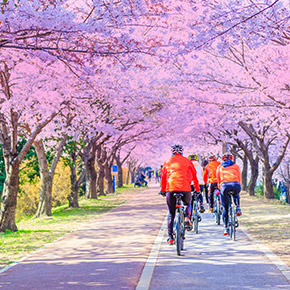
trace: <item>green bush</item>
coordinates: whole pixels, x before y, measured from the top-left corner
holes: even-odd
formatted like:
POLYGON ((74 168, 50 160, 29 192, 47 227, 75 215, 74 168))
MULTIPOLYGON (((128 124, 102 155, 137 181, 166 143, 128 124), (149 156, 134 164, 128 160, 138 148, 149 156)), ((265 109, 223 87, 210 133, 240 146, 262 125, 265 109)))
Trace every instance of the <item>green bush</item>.
POLYGON ((255 186, 255 190, 253 191, 255 191, 255 195, 258 196, 264 196, 263 185, 264 184, 259 184, 255 186))

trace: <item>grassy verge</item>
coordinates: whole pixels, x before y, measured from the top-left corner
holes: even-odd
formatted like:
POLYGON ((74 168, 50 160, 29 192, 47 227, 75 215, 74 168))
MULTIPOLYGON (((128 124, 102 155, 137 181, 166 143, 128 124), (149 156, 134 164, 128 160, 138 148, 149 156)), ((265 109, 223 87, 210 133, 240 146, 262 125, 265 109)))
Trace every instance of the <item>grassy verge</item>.
POLYGON ((265 245, 267 246, 289 266, 290 266, 290 205, 277 200, 266 200, 260 197, 251 197, 243 193, 241 197, 241 202, 243 214, 240 219, 243 226, 246 226, 250 234, 255 238, 261 241, 265 245))
POLYGON ((2 233, 0 235, 0 269, 5 267, 26 256, 48 243, 53 241, 78 228, 80 225, 96 218, 102 214, 122 204, 133 197, 145 188, 134 189, 132 184, 117 189, 117 197, 113 194, 100 197, 96 200, 92 200, 80 199, 79 204, 81 208, 68 208, 68 205, 63 205, 52 209, 52 217, 46 218, 40 218, 36 219, 32 217, 23 219, 17 222, 18 231, 2 233))

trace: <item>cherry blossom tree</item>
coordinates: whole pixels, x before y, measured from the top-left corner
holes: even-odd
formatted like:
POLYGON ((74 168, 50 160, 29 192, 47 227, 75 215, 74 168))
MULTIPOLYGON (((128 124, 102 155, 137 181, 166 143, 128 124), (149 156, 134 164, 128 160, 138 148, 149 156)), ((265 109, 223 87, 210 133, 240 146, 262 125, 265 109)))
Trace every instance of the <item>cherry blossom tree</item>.
POLYGON ((21 67, 9 67, 7 63, 2 62, 1 67, 0 79, 2 88, 0 113, 1 119, 1 128, 0 133, 5 163, 6 178, 2 195, 1 206, 1 211, 0 230, 4 231, 8 229, 13 231, 17 230, 15 222, 15 211, 17 200, 17 196, 19 185, 19 167, 21 162, 37 137, 42 131, 59 113, 63 109, 64 101, 63 97, 57 93, 53 92, 48 93, 32 85, 30 89, 25 87, 27 94, 23 92, 23 84, 19 84, 15 78, 15 70, 21 70, 21 67), (24 136, 27 141, 19 154, 17 151, 17 143, 20 136, 24 136), (52 106, 50 98, 54 98, 54 101, 59 101, 52 106), (43 109, 45 105, 46 110, 43 109))

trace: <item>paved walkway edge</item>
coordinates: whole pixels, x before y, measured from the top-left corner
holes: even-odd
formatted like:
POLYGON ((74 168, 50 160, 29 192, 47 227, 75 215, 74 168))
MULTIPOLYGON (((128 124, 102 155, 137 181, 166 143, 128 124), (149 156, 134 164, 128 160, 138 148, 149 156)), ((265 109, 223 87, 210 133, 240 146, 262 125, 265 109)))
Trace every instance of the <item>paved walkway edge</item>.
POLYGON ((268 259, 277 267, 289 282, 290 284, 290 267, 283 261, 274 253, 266 246, 252 236, 245 227, 240 227, 240 228, 252 242, 254 242, 259 249, 259 250, 263 252, 268 259))
POLYGON ((64 238, 72 232, 68 232, 70 233, 67 233, 63 236, 62 236, 51 242, 44 245, 36 250, 32 252, 26 256, 23 257, 10 265, 9 265, 4 268, 0 270, 0 274, 6 271, 15 266, 21 262, 27 259, 37 253, 51 244, 55 243, 60 240, 64 238))
POLYGON ((158 234, 152 247, 150 254, 144 267, 141 276, 137 285, 136 290, 148 290, 150 287, 151 281, 156 263, 159 253, 164 235, 166 231, 167 219, 167 214, 158 233, 158 234))
MULTIPOLYGON (((34 251, 18 260, 10 265, 7 266, 0 270, 0 274, 6 271, 15 266, 21 262, 29 258, 43 249, 51 244, 55 243, 60 240, 64 238, 68 235, 78 230, 81 230, 83 227, 85 223, 78 226, 78 227, 71 231, 67 233, 53 241, 46 244, 34 251)), ((127 200, 127 201, 121 204, 114 208, 113 208, 97 217, 97 218, 101 218, 104 215, 108 214, 113 211, 120 207, 129 201, 131 200, 127 200)), ((133 199, 136 198, 135 196, 133 199)), ((146 191, 145 189, 144 191, 146 191)))

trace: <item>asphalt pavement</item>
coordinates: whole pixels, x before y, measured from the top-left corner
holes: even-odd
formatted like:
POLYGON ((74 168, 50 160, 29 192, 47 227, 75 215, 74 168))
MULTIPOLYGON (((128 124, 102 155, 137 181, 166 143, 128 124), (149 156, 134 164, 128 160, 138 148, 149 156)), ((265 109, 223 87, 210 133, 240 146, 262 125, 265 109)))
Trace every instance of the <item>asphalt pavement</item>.
POLYGON ((138 192, 134 198, 92 222, 85 224, 82 228, 47 246, 0 274, 0 289, 35 289, 39 290, 66 289, 85 289, 116 290, 121 289, 158 290, 213 289, 290 289, 289 281, 252 241, 238 228, 237 241, 233 241, 228 237, 223 237, 223 227, 215 224, 212 214, 206 213, 202 214, 203 219, 200 225, 200 233, 186 232, 185 249, 182 256, 177 256, 175 246, 169 246, 166 242, 166 216, 167 212, 165 199, 157 195, 159 188, 153 182, 148 189, 142 192, 138 192))
MULTIPOLYGON (((221 289, 290 289, 290 285, 289 281, 267 257, 259 249, 240 228, 237 228, 237 240, 233 241, 229 236, 223 236, 224 229, 222 225, 217 225, 212 214, 207 212, 202 214, 202 220, 199 227, 199 233, 195 235, 194 231, 186 232, 185 249, 180 257, 176 255, 176 246, 170 246, 166 244, 166 229, 164 229, 164 234, 158 257, 155 263, 154 271, 151 280, 150 290, 181 290, 206 289, 210 290, 221 289)), ((242 218, 240 220, 242 224, 242 218)))

